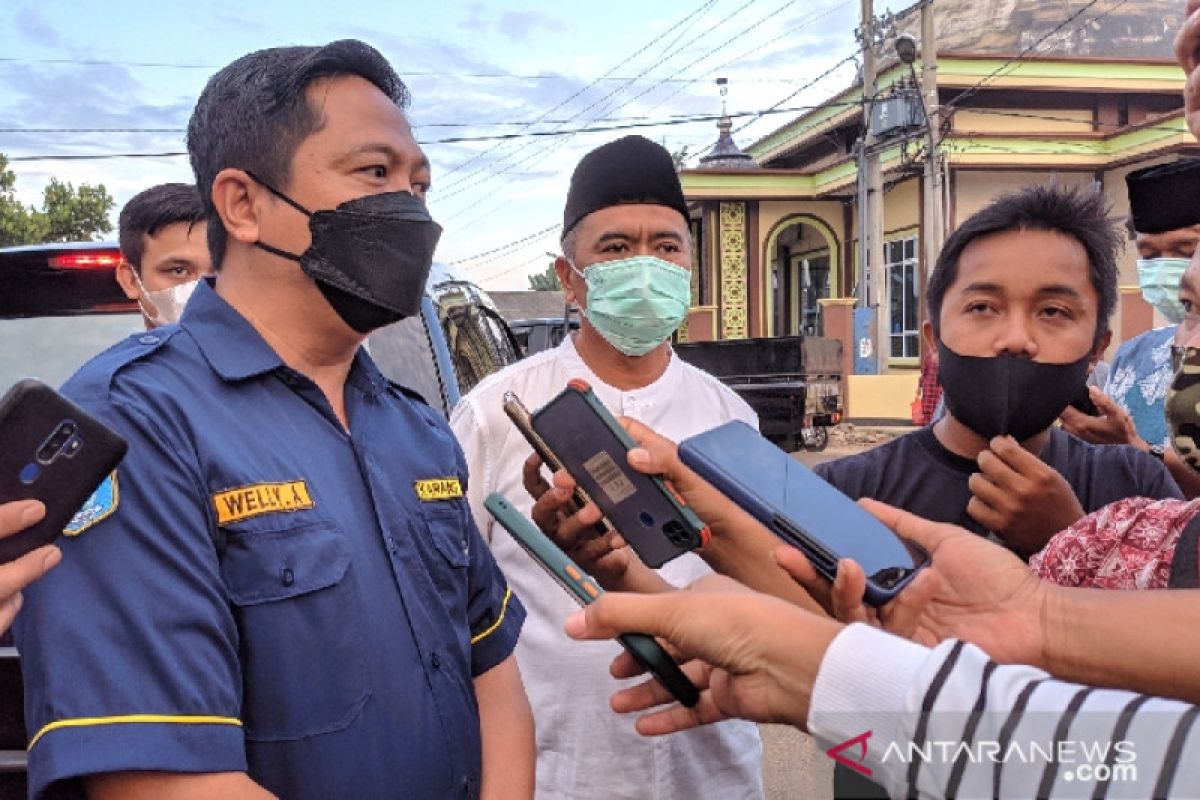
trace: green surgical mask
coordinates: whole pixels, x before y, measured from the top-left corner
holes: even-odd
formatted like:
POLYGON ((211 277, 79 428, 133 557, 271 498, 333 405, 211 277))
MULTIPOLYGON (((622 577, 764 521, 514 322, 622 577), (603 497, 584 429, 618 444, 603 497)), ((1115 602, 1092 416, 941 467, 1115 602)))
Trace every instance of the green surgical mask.
POLYGON ((1178 324, 1184 320, 1186 313, 1178 298, 1182 277, 1190 263, 1189 259, 1175 258, 1157 258, 1155 259, 1138 259, 1137 263, 1139 282, 1144 299, 1157 310, 1172 324, 1178 324))
POLYGON ((636 356, 644 355, 667 340, 682 322, 688 311, 691 295, 691 276, 688 270, 654 256, 637 256, 629 258, 592 264, 582 271, 571 268, 587 282, 588 292, 584 315, 605 340, 626 355, 636 356))

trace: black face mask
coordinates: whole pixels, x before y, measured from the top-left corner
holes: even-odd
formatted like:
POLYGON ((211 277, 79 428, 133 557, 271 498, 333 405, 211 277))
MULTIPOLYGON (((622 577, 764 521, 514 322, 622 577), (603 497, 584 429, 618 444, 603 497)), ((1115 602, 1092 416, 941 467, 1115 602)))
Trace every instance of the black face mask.
POLYGON ((297 255, 260 242, 254 244, 261 249, 299 263, 304 273, 311 277, 336 313, 354 330, 364 334, 418 313, 433 257, 442 229, 429 215, 423 203, 408 192, 391 192, 364 196, 341 204, 336 209, 311 212, 247 171, 253 180, 308 217, 312 241, 303 254, 297 255))
POLYGON ((1091 353, 1077 361, 1064 364, 1041 363, 1008 353, 991 357, 973 357, 956 354, 939 341, 939 378, 949 412, 960 422, 986 439, 1008 434, 1020 442, 1048 428, 1078 394, 1086 381, 1091 353))

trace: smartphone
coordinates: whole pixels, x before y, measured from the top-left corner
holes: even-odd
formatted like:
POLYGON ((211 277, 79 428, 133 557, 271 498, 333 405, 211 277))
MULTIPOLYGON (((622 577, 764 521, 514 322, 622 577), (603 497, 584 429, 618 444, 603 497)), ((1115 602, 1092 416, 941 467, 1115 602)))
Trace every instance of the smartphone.
MULTIPOLYGON (((546 466, 553 472, 564 469, 562 463, 533 428, 529 412, 515 393, 507 390, 503 396, 503 407, 506 414, 546 466)), ((583 508, 591 500, 586 492, 577 484, 572 499, 576 510, 583 508)), ((602 518, 594 527, 597 534, 606 534, 613 529, 606 519, 602 518)))
MULTIPOLYGON (((485 500, 485 507, 525 551, 581 605, 588 605, 600 597, 604 591, 593 578, 582 570, 535 525, 515 508, 500 493, 492 493, 485 500)), ((629 633, 618 636, 618 641, 684 706, 693 707, 700 698, 698 689, 654 638, 643 634, 629 633)))
POLYGON ((35 498, 46 505, 46 516, 31 528, 0 540, 0 562, 7 562, 57 539, 90 496, 112 474, 128 448, 121 437, 47 385, 32 379, 25 379, 14 385, 0 401, 0 503, 35 498))
POLYGON ((848 497, 743 422, 733 421, 682 441, 679 450, 681 461, 787 542, 801 550, 824 578, 834 580, 838 559, 851 557, 861 565, 867 577, 865 601, 872 606, 882 606, 900 592, 929 561, 928 554, 918 545, 901 538, 848 497))
POLYGON ((705 525, 677 496, 660 477, 646 475, 630 468, 626 454, 636 444, 602 404, 584 381, 572 379, 565 390, 532 416, 532 427, 644 563, 655 568, 702 545, 708 534, 705 525))

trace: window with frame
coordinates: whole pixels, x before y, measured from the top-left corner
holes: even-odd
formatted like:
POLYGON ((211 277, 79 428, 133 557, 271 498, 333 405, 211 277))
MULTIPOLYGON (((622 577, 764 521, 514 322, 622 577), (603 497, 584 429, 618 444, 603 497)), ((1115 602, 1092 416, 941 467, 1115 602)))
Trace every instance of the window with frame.
POLYGON ((919 358, 919 285, 917 247, 917 236, 885 242, 885 266, 887 273, 890 344, 890 358, 919 358))

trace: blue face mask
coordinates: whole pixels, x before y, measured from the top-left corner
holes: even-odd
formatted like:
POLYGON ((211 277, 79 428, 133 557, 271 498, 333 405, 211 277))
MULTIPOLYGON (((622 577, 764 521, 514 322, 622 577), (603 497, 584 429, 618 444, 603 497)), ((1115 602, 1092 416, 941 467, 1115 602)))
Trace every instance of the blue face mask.
POLYGON ((682 322, 688 311, 691 295, 691 276, 688 270, 654 256, 637 256, 623 259, 592 264, 581 271, 571 266, 587 283, 588 293, 584 315, 605 340, 626 355, 636 356, 644 355, 667 340, 682 322))
POLYGON ((1182 277, 1191 262, 1187 259, 1179 258, 1157 258, 1155 259, 1138 259, 1137 263, 1139 282, 1144 299, 1157 310, 1172 324, 1178 324, 1184 320, 1186 313, 1178 297, 1182 277))

